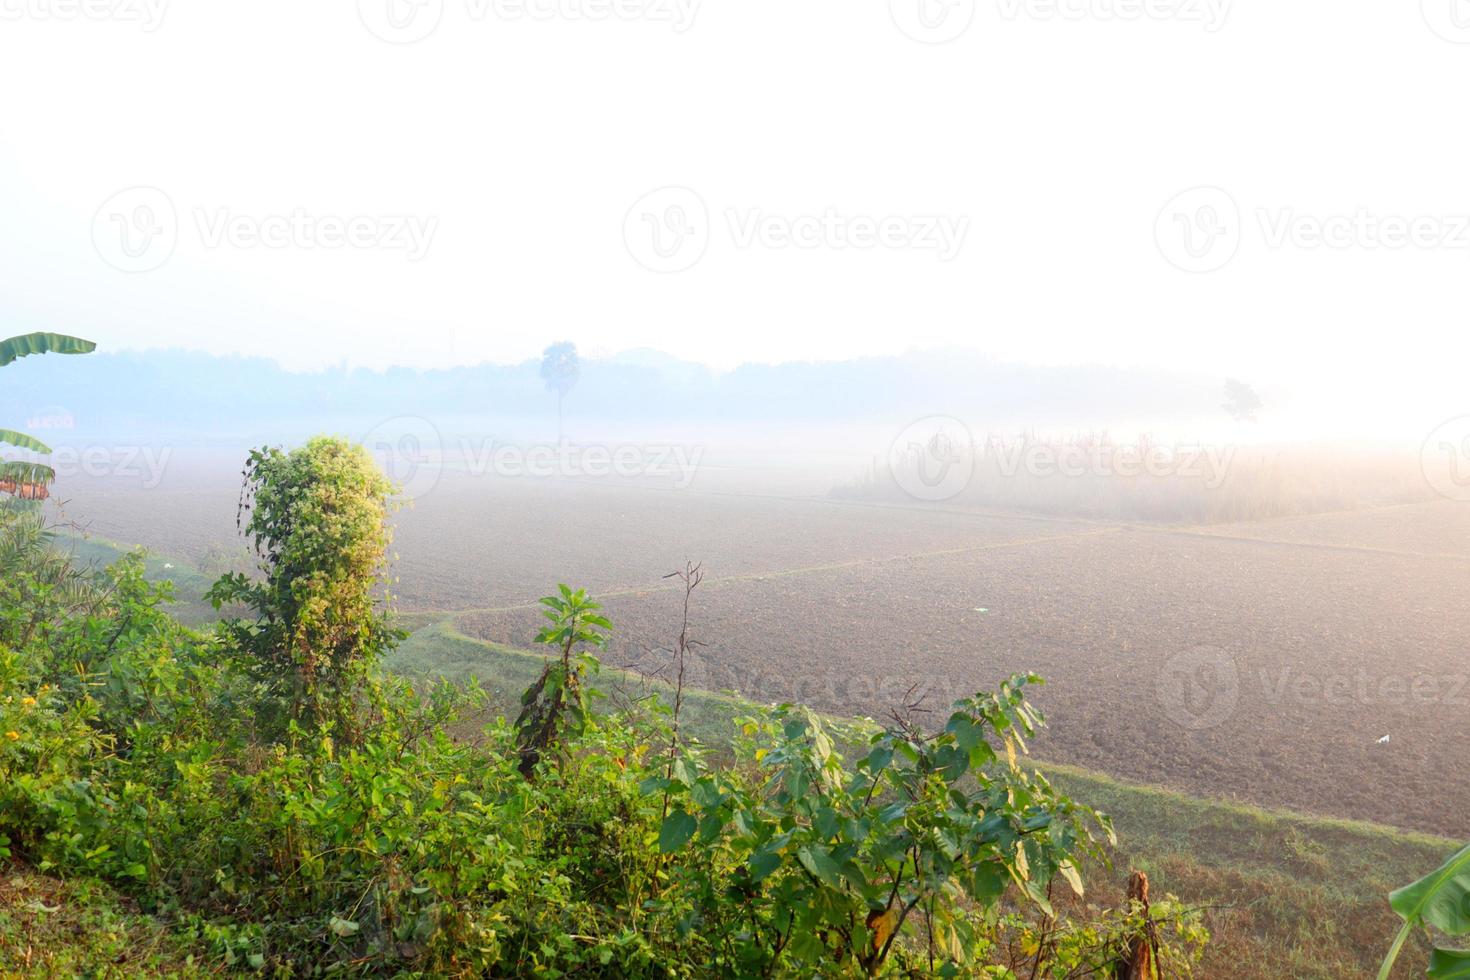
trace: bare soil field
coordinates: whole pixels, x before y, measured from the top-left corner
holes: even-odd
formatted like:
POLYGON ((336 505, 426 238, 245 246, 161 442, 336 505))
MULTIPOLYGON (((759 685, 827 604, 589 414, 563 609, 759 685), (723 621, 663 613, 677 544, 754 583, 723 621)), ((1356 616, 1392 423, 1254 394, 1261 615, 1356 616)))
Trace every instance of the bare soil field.
MULTIPOLYGON (((1043 758, 1206 795, 1385 823, 1463 838, 1470 826, 1470 506, 1444 502, 1194 529, 1149 527, 792 497, 450 476, 398 518, 396 588, 404 609, 456 611, 459 627, 477 637, 526 648, 537 626, 532 602, 563 580, 599 593, 618 629, 609 660, 657 671, 677 628, 677 595, 661 577, 688 559, 703 562, 708 576, 694 603, 693 626, 702 645, 691 682, 767 700, 799 699, 827 711, 881 716, 915 687, 937 713, 949 698, 1027 670, 1049 679, 1037 696, 1052 725, 1035 747, 1043 758)), ((233 540, 235 483, 222 478, 176 489, 75 493, 70 511, 102 534, 193 559, 205 545, 233 540), (160 500, 171 519, 158 522, 160 500)))
POLYGON ((1470 503, 1443 499, 1428 503, 1384 507, 1370 510, 1341 512, 1218 525, 1203 529, 1208 533, 1315 545, 1400 551, 1418 554, 1452 555, 1470 558, 1470 503))
POLYGON ((743 576, 919 554, 941 554, 978 547, 1012 546, 1086 531, 1084 523, 831 503, 808 498, 656 490, 593 484, 546 483, 532 486, 468 479, 446 482, 398 516, 395 537, 397 594, 404 609, 459 609, 506 605, 535 599, 561 580, 601 592, 646 587, 689 560, 709 562, 712 574, 743 576))

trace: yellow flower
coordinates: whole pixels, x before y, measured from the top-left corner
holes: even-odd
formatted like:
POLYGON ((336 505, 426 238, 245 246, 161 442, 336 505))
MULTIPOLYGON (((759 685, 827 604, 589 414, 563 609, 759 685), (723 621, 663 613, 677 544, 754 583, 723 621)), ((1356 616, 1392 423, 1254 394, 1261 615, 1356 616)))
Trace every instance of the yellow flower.
POLYGON ((5 735, 12 740, 17 740, 21 737, 18 732, 12 730, 6 732, 5 735))
POLYGON ((26 697, 22 699, 22 705, 27 706, 32 706, 37 703, 35 697, 26 697))

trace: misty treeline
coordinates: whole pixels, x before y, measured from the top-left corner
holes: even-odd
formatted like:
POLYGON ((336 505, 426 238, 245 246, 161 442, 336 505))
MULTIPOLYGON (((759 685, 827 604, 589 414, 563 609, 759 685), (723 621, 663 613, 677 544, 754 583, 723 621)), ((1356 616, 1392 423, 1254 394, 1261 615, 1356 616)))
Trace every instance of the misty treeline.
MULTIPOLYGON (((1078 419, 1143 418, 1152 420, 1222 418, 1222 376, 1188 375, 1095 366, 1039 367, 999 363, 969 352, 939 351, 841 361, 746 364, 725 373, 649 349, 603 358, 581 355, 579 377, 564 398, 567 419, 622 421, 699 419, 728 421, 833 422, 867 421, 894 426, 928 415, 956 415, 976 425, 1069 424, 1078 419)), ((312 371, 288 371, 272 360, 170 350, 100 353, 71 365, 36 359, 13 366, 0 393, 0 412, 13 419, 66 413, 90 429, 169 425, 174 431, 214 428, 247 433, 253 422, 308 417, 380 419, 397 414, 555 418, 558 398, 548 392, 539 355, 513 365, 491 364, 435 370, 353 368, 343 365, 312 371)))

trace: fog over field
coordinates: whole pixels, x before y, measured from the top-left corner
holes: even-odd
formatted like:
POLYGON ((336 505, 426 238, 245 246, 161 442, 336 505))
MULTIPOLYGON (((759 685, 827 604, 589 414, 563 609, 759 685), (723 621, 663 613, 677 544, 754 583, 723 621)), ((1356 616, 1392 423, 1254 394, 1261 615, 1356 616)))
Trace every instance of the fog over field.
MULTIPOLYGON (((583 360, 557 419, 557 400, 533 364, 436 372, 288 374, 268 363, 163 353, 188 393, 144 387, 120 421, 97 407, 117 397, 103 378, 155 372, 144 354, 84 359, 98 386, 70 386, 78 409, 52 433, 60 460, 57 511, 98 539, 142 545, 212 573, 254 565, 236 529, 242 459, 251 442, 294 444, 315 426, 363 441, 401 488, 392 567, 397 608, 499 645, 534 647, 537 598, 561 580, 591 588, 617 624, 608 662, 657 674, 676 629, 678 596, 664 576, 692 560, 709 576, 692 614, 700 646, 689 667, 692 684, 767 701, 799 700, 831 713, 879 715, 915 695, 933 707, 1024 670, 1052 680, 1037 702, 1065 722, 1040 750, 1043 757, 1197 793, 1454 835, 1470 832, 1470 783, 1459 778, 1470 692, 1461 643, 1469 607, 1470 509, 1459 503, 1461 446, 1444 437, 1271 439, 1272 403, 1232 379, 1108 370, 1015 368, 960 354, 750 368, 720 375, 649 351, 604 361, 583 360), (90 439, 109 430, 155 434, 136 445, 90 439), (167 413, 183 395, 198 409, 174 420, 167 413), (210 428, 215 413, 235 426, 210 428)), ((5 398, 26 405, 62 378, 34 372, 5 398)))

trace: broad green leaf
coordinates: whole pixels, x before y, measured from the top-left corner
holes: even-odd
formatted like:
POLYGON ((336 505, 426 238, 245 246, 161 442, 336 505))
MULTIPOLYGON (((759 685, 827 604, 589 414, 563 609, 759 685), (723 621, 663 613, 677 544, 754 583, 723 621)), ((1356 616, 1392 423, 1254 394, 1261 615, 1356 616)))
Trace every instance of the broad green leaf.
POLYGON ((988 905, 1000 897, 1004 892, 1009 882, 1005 868, 993 861, 984 861, 973 869, 970 887, 971 896, 979 903, 988 905))
POLYGON ((870 771, 875 774, 885 769, 890 765, 893 755, 892 747, 880 746, 872 751, 867 758, 866 762, 870 771))
POLYGON ((878 817, 880 821, 886 824, 890 824, 898 820, 903 819, 908 809, 909 805, 906 801, 897 801, 889 805, 879 812, 878 817))
POLYGON ((990 744, 982 739, 969 752, 970 768, 979 769, 992 762, 997 758, 994 750, 990 744))
POLYGON ((8 444, 18 448, 45 454, 49 454, 53 451, 42 442, 26 434, 6 429, 0 429, 0 445, 8 444))
POLYGON ((652 776, 643 780, 639 785, 639 789, 640 795, 647 796, 651 796, 662 792, 670 787, 671 783, 667 778, 660 776, 652 776))
POLYGON ((760 882, 776 870, 782 862, 780 854, 774 849, 762 849, 751 854, 749 861, 749 866, 752 878, 756 882, 760 882))
POLYGON ((675 809, 665 818, 660 829, 659 844, 661 852, 668 853, 677 849, 687 842, 698 827, 698 819, 681 809, 675 809))
POLYGON ((946 731, 954 735, 956 742, 961 749, 967 752, 983 740, 983 729, 969 716, 962 711, 952 716, 946 727, 946 731))
POLYGON ((1414 924, 1428 924, 1450 935, 1460 935, 1470 932, 1470 844, 1448 859, 1437 871, 1414 883, 1394 891, 1389 898, 1391 907, 1407 922, 1414 924))
POLYGON ((935 765, 948 783, 953 783, 960 779, 968 769, 970 764, 969 751, 962 751, 954 745, 943 745, 935 753, 935 765))
POLYGON ((716 840, 724 829, 725 823, 719 810, 707 812, 700 822, 698 842, 706 846, 716 840))
POLYGON ((840 888, 842 871, 841 867, 832 857, 827 849, 818 845, 807 845, 798 848, 797 855, 803 866, 823 883, 833 888, 840 888))
POLYGON ((95 343, 70 336, 44 332, 37 332, 9 338, 0 342, 0 368, 21 357, 41 353, 84 354, 95 350, 95 343))
POLYGON ((1035 878, 1025 881, 1024 891, 1048 917, 1054 916, 1055 912, 1048 896, 1046 885, 1035 878))
POLYGON ((695 804, 704 809, 713 809, 719 807, 723 800, 723 796, 712 778, 704 777, 695 781, 691 787, 691 797, 695 804))
POLYGON ((845 860, 840 867, 841 875, 852 887, 865 896, 870 896, 873 891, 873 887, 860 867, 850 860, 845 860))
POLYGON ((1470 951, 1442 949, 1437 948, 1432 953, 1426 975, 1431 980, 1463 980, 1470 977, 1470 951))

